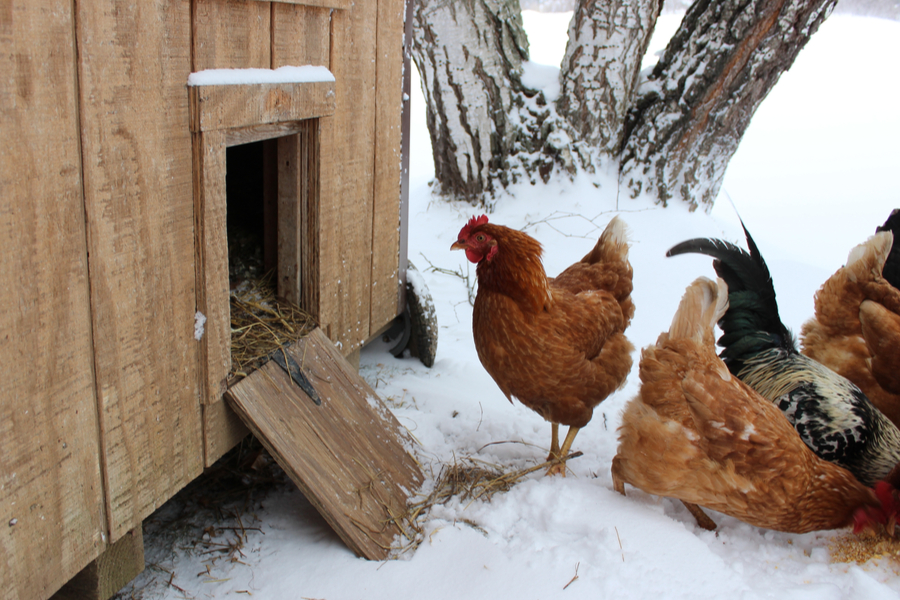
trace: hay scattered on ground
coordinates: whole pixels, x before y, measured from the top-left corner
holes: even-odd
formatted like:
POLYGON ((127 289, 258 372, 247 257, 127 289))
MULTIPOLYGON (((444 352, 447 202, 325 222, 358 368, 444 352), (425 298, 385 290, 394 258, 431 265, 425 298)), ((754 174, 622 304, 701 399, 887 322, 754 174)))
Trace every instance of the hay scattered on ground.
MULTIPOLYGON (((480 500, 489 502, 495 494, 507 492, 529 474, 548 468, 559 460, 549 461, 523 469, 504 472, 500 466, 488 464, 468 456, 462 461, 443 465, 434 480, 434 486, 428 494, 417 501, 411 502, 406 512, 393 520, 406 539, 402 541, 396 555, 398 556, 416 548, 425 540, 424 526, 431 509, 436 506, 446 504, 453 498, 458 498, 461 503, 469 503, 480 500)), ((483 529, 472 521, 462 520, 466 524, 484 533, 483 529)), ((568 455, 567 460, 581 456, 582 452, 575 452, 568 455)))
POLYGON ((267 361, 270 354, 308 335, 316 326, 315 320, 298 306, 276 296, 272 272, 260 278, 245 281, 231 292, 230 304, 231 312, 231 339, 232 367, 228 377, 229 385, 248 375, 267 361))
POLYGON ((876 560, 887 559, 891 561, 895 570, 900 574, 900 539, 893 538, 884 532, 873 533, 869 532, 864 532, 858 535, 850 533, 833 538, 829 546, 832 562, 839 563, 853 563, 862 564, 870 560, 876 560))
POLYGON ((264 500, 274 491, 286 489, 294 484, 255 438, 248 436, 243 442, 229 452, 146 519, 143 524, 147 569, 114 596, 112 600, 141 600, 148 597, 161 597, 167 588, 174 589, 185 598, 195 598, 177 585, 176 578, 197 577, 211 586, 226 577, 233 563, 245 563, 252 535, 263 535, 262 523, 258 514, 264 500), (183 552, 198 556, 203 566, 200 572, 176 573, 173 565, 176 556, 183 552))

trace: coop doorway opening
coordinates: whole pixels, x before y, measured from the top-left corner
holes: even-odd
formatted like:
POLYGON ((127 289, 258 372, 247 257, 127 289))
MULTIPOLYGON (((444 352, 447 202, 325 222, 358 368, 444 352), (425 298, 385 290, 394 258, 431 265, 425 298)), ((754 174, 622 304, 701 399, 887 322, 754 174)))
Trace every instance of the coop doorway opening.
POLYGON ((291 246, 283 241, 298 236, 297 209, 302 200, 290 185, 283 185, 279 193, 279 180, 289 180, 296 161, 289 151, 293 146, 291 138, 276 138, 230 146, 226 150, 226 233, 228 249, 229 301, 231 328, 231 367, 227 383, 229 387, 267 362, 271 356, 305 335, 315 327, 315 320, 295 303, 297 295, 279 275, 279 268, 296 263, 296 258, 289 255, 291 246))
POLYGON ((277 140, 265 140, 256 142, 232 146, 226 149, 226 231, 228 247, 228 263, 230 289, 234 290, 244 282, 258 280, 277 269, 277 140))

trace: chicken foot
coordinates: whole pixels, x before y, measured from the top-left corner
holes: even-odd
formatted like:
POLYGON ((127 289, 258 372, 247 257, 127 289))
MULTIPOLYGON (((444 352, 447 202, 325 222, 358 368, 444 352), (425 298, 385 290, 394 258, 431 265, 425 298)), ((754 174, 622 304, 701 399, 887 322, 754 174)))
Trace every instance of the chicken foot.
POLYGON ((566 477, 566 459, 579 429, 575 427, 569 427, 566 437, 561 447, 559 446, 558 423, 552 423, 552 435, 550 453, 548 457, 548 461, 557 461, 549 467, 545 474, 547 476, 560 475, 566 477))
POLYGON ((695 504, 684 501, 681 501, 687 509, 694 517, 698 525, 702 528, 709 531, 714 531, 717 527, 715 522, 707 515, 703 511, 701 507, 695 504))
MULTIPOLYGON (((687 509, 694 517, 699 527, 713 532, 717 527, 715 523, 709 516, 705 514, 700 506, 682 500, 682 502, 687 509)), ((620 463, 620 459, 617 455, 613 460, 612 465, 612 477, 614 490, 624 496, 625 494, 625 485, 626 481, 622 473, 622 468, 620 463)))

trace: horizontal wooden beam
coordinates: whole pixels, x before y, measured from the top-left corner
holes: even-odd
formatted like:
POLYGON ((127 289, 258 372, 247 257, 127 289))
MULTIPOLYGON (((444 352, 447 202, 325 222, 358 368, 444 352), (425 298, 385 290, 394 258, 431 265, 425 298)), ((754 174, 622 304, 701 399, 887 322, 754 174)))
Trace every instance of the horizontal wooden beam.
POLYGON ((314 7, 340 9, 348 9, 350 6, 350 0, 258 0, 261 1, 268 1, 307 6, 314 7))
POLYGON ((335 107, 334 81, 319 82, 243 84, 188 86, 191 111, 191 132, 197 132, 251 127, 258 125, 288 122, 333 115, 335 107))
POLYGON ((225 144, 228 147, 294 135, 306 129, 306 121, 291 121, 291 122, 257 125, 244 128, 238 128, 230 129, 225 132, 225 144))

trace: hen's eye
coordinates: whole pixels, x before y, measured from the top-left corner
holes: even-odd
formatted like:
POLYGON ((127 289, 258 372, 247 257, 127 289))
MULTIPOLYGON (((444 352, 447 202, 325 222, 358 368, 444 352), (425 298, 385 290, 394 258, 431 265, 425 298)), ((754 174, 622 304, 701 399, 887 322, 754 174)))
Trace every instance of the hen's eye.
POLYGON ((480 242, 486 241, 485 240, 485 236, 482 234, 480 234, 476 236, 476 240, 480 242))

